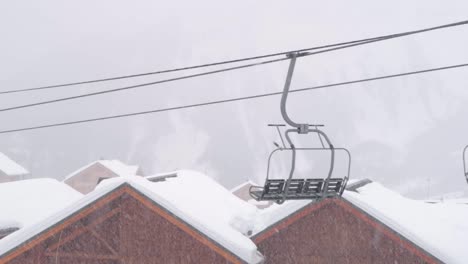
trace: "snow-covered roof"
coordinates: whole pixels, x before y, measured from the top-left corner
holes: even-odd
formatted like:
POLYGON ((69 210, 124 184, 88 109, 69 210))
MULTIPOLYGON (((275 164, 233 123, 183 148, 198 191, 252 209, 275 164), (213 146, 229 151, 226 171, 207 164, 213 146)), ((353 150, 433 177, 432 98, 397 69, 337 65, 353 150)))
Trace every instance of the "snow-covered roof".
POLYGON ((447 263, 465 263, 468 259, 468 252, 467 248, 468 240, 468 208, 465 204, 449 203, 442 203, 432 204, 421 201, 406 198, 388 189, 377 183, 371 183, 358 189, 358 193, 350 192, 344 192, 344 198, 365 211, 402 235, 420 247, 429 252, 441 260, 447 263))
POLYGON ((242 183, 236 186, 229 191, 232 193, 233 193, 243 188, 249 188, 251 186, 257 186, 259 185, 250 180, 247 181, 242 183))
POLYGON ((11 176, 18 176, 28 174, 30 173, 24 168, 8 157, 4 154, 0 152, 0 171, 1 171, 5 174, 11 176))
MULTIPOLYGON (((373 182, 358 188, 356 192, 352 191, 344 191, 343 198, 372 216, 439 259, 447 263, 465 263, 468 258, 468 251, 465 247, 468 243, 468 205, 463 203, 463 199, 451 200, 432 204, 422 200, 414 200, 406 198, 384 187, 378 183, 373 182)), ((309 201, 287 201, 281 205, 275 204, 265 209, 261 210, 255 221, 253 232, 254 236, 313 202, 309 201)))
POLYGON ((177 177, 168 178, 164 181, 156 182, 151 182, 145 178, 125 176, 105 180, 92 192, 52 217, 30 228, 25 228, 16 232, 0 241, 0 255, 4 254, 28 239, 66 218, 92 202, 124 184, 128 184, 154 201, 207 236, 235 254, 248 263, 259 263, 263 258, 258 252, 256 246, 246 234, 253 229, 253 220, 258 212, 257 208, 237 198, 226 189, 207 176, 193 171, 177 171, 177 177))
POLYGON ((94 162, 93 162, 77 170, 67 176, 66 176, 64 180, 70 179, 71 178, 90 167, 94 165, 99 164, 107 168, 117 175, 119 176, 132 175, 136 175, 139 168, 139 166, 133 165, 128 165, 118 160, 99 160, 94 162))
POLYGON ((15 227, 21 228, 32 225, 61 210, 75 201, 82 197, 82 195, 67 185, 54 179, 43 178, 45 179, 36 179, 26 180, 4 183, 0 183, 0 229, 15 227))

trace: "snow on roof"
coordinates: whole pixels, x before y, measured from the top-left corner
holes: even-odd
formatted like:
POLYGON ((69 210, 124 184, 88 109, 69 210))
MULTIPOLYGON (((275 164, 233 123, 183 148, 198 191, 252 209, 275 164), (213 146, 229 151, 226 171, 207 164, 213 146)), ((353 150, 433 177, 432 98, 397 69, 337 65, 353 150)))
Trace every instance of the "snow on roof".
POLYGON ((463 204, 468 205, 468 198, 455 198, 453 199, 441 199, 443 200, 435 199, 429 199, 423 200, 427 203, 433 203, 431 204, 440 203, 446 203, 459 204, 463 204))
POLYGON ((235 187, 230 190, 231 193, 236 196, 240 199, 246 202, 255 206, 259 209, 263 209, 270 206, 273 202, 274 201, 258 201, 254 199, 250 196, 250 187, 253 186, 258 186, 258 184, 254 183, 255 182, 249 180, 235 187))
POLYGON ((35 179, 3 183, 0 184, 0 229, 12 227, 16 227, 20 228, 31 225, 64 208, 68 205, 82 197, 82 195, 67 185, 54 179, 43 178, 45 179, 35 179))
POLYGON ((177 175, 178 171, 171 171, 173 172, 168 172, 155 174, 143 177, 150 181, 154 182, 159 181, 163 181, 168 178, 177 177, 177 175))
POLYGON ((130 185, 162 206, 172 213, 235 254, 248 263, 259 263, 264 258, 258 253, 256 245, 245 235, 253 229, 252 222, 258 212, 257 208, 237 198, 226 189, 207 176, 193 171, 177 171, 177 177, 169 178, 164 181, 153 182, 141 177, 129 177, 130 175, 105 180, 92 192, 52 217, 30 228, 26 228, 18 231, 0 241, 0 255, 4 254, 40 232, 57 223, 77 211, 125 183, 130 185))
POLYGON ((73 177, 88 168, 96 164, 99 164, 107 168, 119 176, 130 175, 136 175, 138 170, 139 166, 133 165, 128 165, 118 160, 100 160, 93 162, 77 170, 67 176, 66 176, 64 180, 66 180, 73 177))
POLYGON ((429 252, 441 260, 447 263, 465 263, 468 258, 468 252, 467 248, 468 238, 468 208, 465 204, 449 203, 444 203, 430 204, 423 201, 414 200, 406 198, 388 189, 377 183, 371 183, 358 189, 358 193, 350 192, 344 192, 344 198, 387 225, 420 247, 429 252))
POLYGON ((459 198, 455 199, 447 199, 440 202, 442 203, 448 203, 463 204, 468 205, 468 198, 459 198))
POLYGON ((247 201, 248 203, 253 205, 257 207, 261 206, 266 207, 270 206, 273 202, 271 201, 258 201, 254 199, 248 199, 247 201))
POLYGON ((257 186, 259 185, 250 180, 247 181, 242 183, 235 187, 230 190, 231 193, 233 193, 243 188, 253 186, 257 186))
POLYGON ((1 171, 7 175, 12 176, 22 175, 29 174, 29 172, 24 168, 8 157, 4 154, 0 152, 0 171, 1 171))

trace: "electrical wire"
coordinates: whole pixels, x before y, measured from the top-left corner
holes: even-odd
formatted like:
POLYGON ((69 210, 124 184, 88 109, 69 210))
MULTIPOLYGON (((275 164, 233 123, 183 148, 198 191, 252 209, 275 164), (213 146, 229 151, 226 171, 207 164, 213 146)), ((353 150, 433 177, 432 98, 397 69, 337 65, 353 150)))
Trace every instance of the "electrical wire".
MULTIPOLYGON (((179 106, 131 113, 110 116, 66 122, 43 125, 14 129, 0 131, 0 134, 4 134, 9 133, 47 128, 65 126, 84 123, 94 122, 113 119, 142 115, 158 113, 206 106, 239 101, 255 99, 277 95, 281 95, 283 92, 270 92, 272 93, 267 93, 248 96, 213 101, 179 106)), ((311 90, 328 88, 352 84, 360 83, 393 78, 414 75, 457 68, 468 67, 468 63, 464 64, 461 64, 428 69, 408 72, 376 77, 343 82, 323 85, 292 90, 291 89, 290 93, 302 92, 311 90)))
POLYGON ((158 71, 127 75, 105 78, 83 81, 38 87, 4 91, 0 91, 0 94, 18 93, 25 92, 72 86, 102 82, 118 80, 139 77, 174 72, 196 69, 227 64, 267 58, 277 56, 285 55, 294 52, 298 53, 303 52, 346 45, 369 41, 380 40, 378 41, 394 38, 420 33, 468 24, 468 20, 462 21, 429 28, 401 33, 387 35, 376 37, 357 40, 338 43, 308 48, 280 52, 257 56, 243 58, 203 64, 190 66, 158 71))

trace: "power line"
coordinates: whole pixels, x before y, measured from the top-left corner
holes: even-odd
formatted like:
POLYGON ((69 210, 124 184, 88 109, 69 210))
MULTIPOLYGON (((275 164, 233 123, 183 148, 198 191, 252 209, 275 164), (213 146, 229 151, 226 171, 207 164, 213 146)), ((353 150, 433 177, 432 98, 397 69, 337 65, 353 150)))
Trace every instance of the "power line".
POLYGON ((468 23, 468 20, 454 23, 419 30, 387 35, 376 37, 357 40, 338 43, 308 48, 280 52, 257 56, 243 58, 218 62, 196 65, 165 70, 157 71, 113 77, 90 80, 53 85, 38 87, 14 90, 0 91, 0 94, 4 94, 25 92, 48 89, 86 84, 125 79, 160 74, 188 70, 221 65, 226 64, 235 63, 266 58, 284 55, 294 52, 304 52, 308 51, 335 47, 344 45, 355 44, 362 42, 377 40, 382 40, 404 36, 425 32, 446 28, 464 25, 468 23))
MULTIPOLYGON (((113 119, 142 115, 158 113, 205 106, 239 101, 248 100, 272 96, 281 95, 283 92, 270 92, 272 93, 267 93, 249 96, 239 97, 234 98, 187 105, 151 110, 141 112, 137 112, 103 117, 81 120, 66 122, 44 125, 0 131, 0 134, 2 134, 32 130, 55 127, 72 125, 76 124, 94 122, 113 119)), ((462 64, 441 67, 409 72, 363 79, 330 84, 292 90, 291 89, 290 93, 302 92, 310 90, 320 89, 353 84, 373 81, 387 79, 420 74, 438 71, 453 69, 457 68, 468 67, 468 63, 462 64)))
MULTIPOLYGON (((281 58, 279 59, 269 60, 260 62, 231 67, 218 70, 208 71, 196 74, 173 78, 152 82, 118 88, 95 92, 79 95, 66 97, 39 102, 4 108, 0 109, 0 112, 2 112, 20 109, 49 104, 72 100, 88 97, 110 93, 139 88, 158 84, 165 83, 209 75, 252 67, 273 63, 290 59, 288 58, 281 58)), ((332 48, 324 49, 313 52, 299 53, 298 57, 302 57, 320 54, 339 50, 372 43, 415 34, 451 27, 459 26, 468 24, 468 20, 455 23, 429 28, 413 31, 385 36, 386 37, 378 37, 363 41, 354 41, 348 42, 349 44, 338 46, 340 44, 332 44, 326 46, 333 46, 332 48)))

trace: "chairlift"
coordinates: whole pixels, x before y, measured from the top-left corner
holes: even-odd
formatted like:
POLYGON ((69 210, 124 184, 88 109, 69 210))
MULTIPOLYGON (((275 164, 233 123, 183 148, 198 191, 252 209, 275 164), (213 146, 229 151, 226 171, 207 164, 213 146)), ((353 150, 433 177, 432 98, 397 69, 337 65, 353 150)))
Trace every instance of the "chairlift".
POLYGON ((275 143, 276 149, 271 152, 268 159, 267 174, 265 182, 263 186, 251 186, 249 190, 250 196, 257 201, 275 201, 280 204, 287 200, 316 200, 341 196, 345 188, 350 175, 351 157, 350 152, 344 148, 335 148, 326 134, 318 127, 323 127, 323 125, 297 123, 291 120, 286 111, 286 102, 296 61, 297 53, 292 53, 287 55, 290 59, 290 63, 282 95, 280 106, 283 119, 290 127, 283 133, 289 146, 285 145, 284 141, 279 128, 286 125, 278 124, 270 124, 269 126, 276 127, 281 139, 283 145, 282 147, 275 143), (330 153, 330 165, 326 177, 318 178, 294 178, 295 167, 296 163, 296 156, 298 151, 325 151, 330 153), (292 156, 290 173, 287 179, 271 179, 270 172, 272 157, 280 151, 290 151, 292 156), (291 132, 300 135, 312 133, 317 134, 323 147, 321 148, 297 148, 293 143, 290 137, 291 132), (348 159, 347 174, 340 177, 334 177, 333 174, 335 163, 335 151, 344 151, 347 155, 348 159), (326 141, 327 146, 324 145, 322 138, 326 141))
POLYGON ((468 147, 468 145, 466 146, 465 147, 463 151, 463 164, 464 172, 464 176, 466 179, 466 180, 468 184, 468 179, 467 162, 466 155, 468 147))

